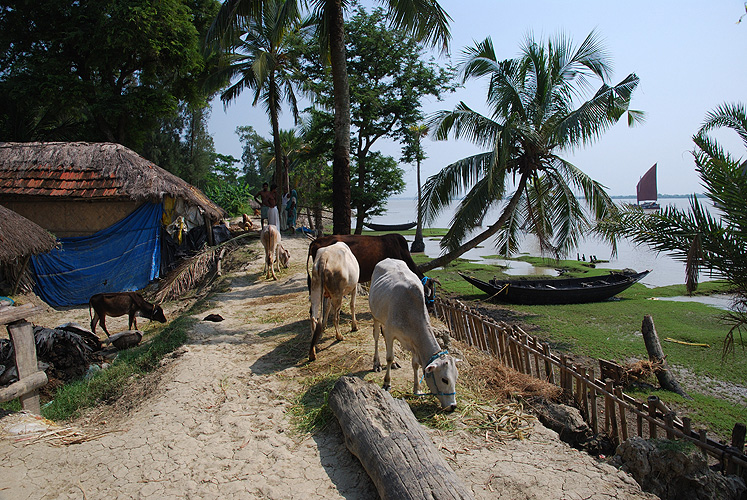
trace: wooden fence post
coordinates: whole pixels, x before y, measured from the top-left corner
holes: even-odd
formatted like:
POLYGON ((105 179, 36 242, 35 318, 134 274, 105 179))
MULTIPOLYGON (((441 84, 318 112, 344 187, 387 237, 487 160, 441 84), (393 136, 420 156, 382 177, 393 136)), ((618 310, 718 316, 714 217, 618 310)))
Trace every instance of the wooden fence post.
MULTIPOLYGON (((545 359, 546 380, 553 384, 555 383, 553 369, 552 365, 549 360, 549 359, 545 359)), ((542 345, 543 352, 546 357, 549 358, 551 354, 548 342, 544 342, 542 345)))
MULTIPOLYGON (((648 411, 649 415, 652 419, 656 419, 656 410, 657 406, 658 396, 652 395, 647 398, 648 406, 648 411)), ((649 420, 649 439, 656 439, 657 435, 657 426, 653 421, 649 420)))
POLYGON ((622 437, 622 441, 626 441, 628 438, 628 431, 624 400, 623 397, 622 388, 618 386, 615 389, 615 394, 619 400, 618 404, 620 416, 620 424, 622 437))
MULTIPOLYGON (((744 423, 737 423, 734 427, 732 433, 731 447, 737 452, 741 454, 744 453, 745 437, 747 429, 744 423)), ((731 460, 729 460, 726 470, 726 474, 739 474, 739 467, 731 460)))
POLYGON ((593 384, 589 388, 589 394, 591 410, 591 418, 592 430, 595 435, 598 433, 598 411, 596 397, 597 394, 595 385, 595 377, 593 368, 589 370, 589 378, 593 384))
MULTIPOLYGON (((36 347, 32 327, 32 325, 24 320, 21 320, 8 325, 7 329, 14 347, 15 358, 19 381, 34 374, 38 371, 38 366, 36 354, 36 347)), ((30 392, 19 397, 23 409, 32 413, 40 415, 40 400, 38 388, 30 392)))

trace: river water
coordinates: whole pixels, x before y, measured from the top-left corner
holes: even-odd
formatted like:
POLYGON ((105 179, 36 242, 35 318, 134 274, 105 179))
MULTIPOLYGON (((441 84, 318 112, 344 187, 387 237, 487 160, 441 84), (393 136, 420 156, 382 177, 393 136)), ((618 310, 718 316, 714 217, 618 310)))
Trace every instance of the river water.
MULTIPOLYGON (((577 253, 587 259, 593 254, 598 260, 609 260, 609 262, 596 264, 598 268, 622 269, 629 268, 637 271, 652 270, 641 282, 645 285, 652 287, 684 283, 685 277, 684 264, 666 255, 652 251, 643 245, 636 245, 625 238, 618 241, 618 251, 616 256, 611 257, 611 247, 603 241, 589 237, 581 241, 576 252, 566 258, 575 258, 577 253)), ((386 214, 375 218, 372 222, 388 224, 398 224, 417 220, 416 199, 397 198, 388 200, 386 214)), ((510 266, 506 273, 516 275, 541 274, 554 274, 551 268, 535 268, 529 264, 519 261, 507 261, 490 258, 490 262, 510 266)), ((472 260, 479 260, 497 254, 490 239, 483 242, 482 246, 467 252, 461 257, 472 260)), ((437 218, 433 223, 425 227, 442 228, 450 227, 456 204, 455 202, 437 218)), ((539 248, 534 238, 525 238, 520 245, 520 254, 540 256, 539 248)), ((669 205, 685 209, 689 208, 689 200, 685 198, 661 198, 658 203, 663 207, 669 205)), ((436 257, 442 253, 438 241, 425 238, 425 254, 431 257, 436 257)), ((485 218, 486 224, 494 222, 499 216, 500 208, 490 210, 485 218)), ((715 278, 706 272, 701 274, 700 281, 707 281, 715 278)), ((413 236, 406 236, 408 242, 412 242, 413 236)), ((620 202, 631 202, 627 199, 620 202)), ((698 197, 702 201, 704 197, 698 197)))

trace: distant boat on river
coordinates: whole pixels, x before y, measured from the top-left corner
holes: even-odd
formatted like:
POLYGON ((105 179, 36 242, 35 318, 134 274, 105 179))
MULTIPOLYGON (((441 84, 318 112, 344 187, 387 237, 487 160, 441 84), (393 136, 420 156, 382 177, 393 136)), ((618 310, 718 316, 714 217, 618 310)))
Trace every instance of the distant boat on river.
POLYGON ((637 202, 640 207, 644 209, 658 210, 660 206, 657 202, 658 197, 657 188, 657 164, 654 164, 641 178, 638 183, 636 188, 637 202))
POLYGON ((363 225, 374 231, 402 231, 411 229, 417 225, 417 222, 412 222, 400 224, 379 224, 367 222, 364 222, 363 225))

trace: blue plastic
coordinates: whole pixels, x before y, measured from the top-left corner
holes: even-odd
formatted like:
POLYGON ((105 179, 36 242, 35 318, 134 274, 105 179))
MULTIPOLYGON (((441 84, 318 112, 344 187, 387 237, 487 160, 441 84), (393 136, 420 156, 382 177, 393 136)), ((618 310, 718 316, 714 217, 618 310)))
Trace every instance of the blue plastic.
POLYGON ((82 237, 60 238, 61 248, 31 258, 36 277, 36 293, 46 302, 54 307, 87 304, 92 294, 108 292, 132 291, 144 288, 149 282, 158 277, 161 257, 160 251, 162 204, 145 203, 128 216, 111 226, 90 236, 82 237))

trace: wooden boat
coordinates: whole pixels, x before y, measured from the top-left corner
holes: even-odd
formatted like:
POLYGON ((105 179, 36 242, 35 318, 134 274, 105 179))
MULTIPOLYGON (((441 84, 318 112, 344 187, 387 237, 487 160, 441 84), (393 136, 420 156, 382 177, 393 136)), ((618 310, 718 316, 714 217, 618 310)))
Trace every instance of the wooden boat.
POLYGON ((417 222, 412 222, 401 224, 378 224, 374 223, 364 222, 364 226, 365 226, 372 230, 377 231, 400 231, 407 230, 411 229, 417 225, 417 222))
POLYGON ((658 210, 660 207, 657 201, 658 197, 657 186, 657 164, 654 164, 641 178, 636 186, 637 202, 641 208, 651 210, 658 210))
POLYGON ((525 279, 501 281, 493 280, 486 282, 459 272, 461 277, 484 292, 501 301, 516 304, 532 305, 547 304, 568 304, 597 302, 606 300, 623 291, 646 276, 650 270, 639 273, 623 273, 615 272, 602 276, 560 279, 525 279))

